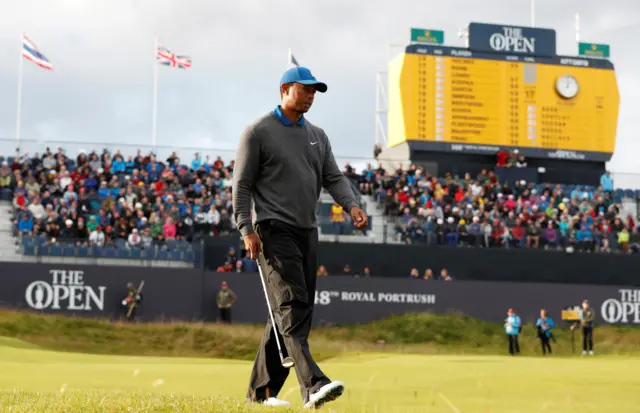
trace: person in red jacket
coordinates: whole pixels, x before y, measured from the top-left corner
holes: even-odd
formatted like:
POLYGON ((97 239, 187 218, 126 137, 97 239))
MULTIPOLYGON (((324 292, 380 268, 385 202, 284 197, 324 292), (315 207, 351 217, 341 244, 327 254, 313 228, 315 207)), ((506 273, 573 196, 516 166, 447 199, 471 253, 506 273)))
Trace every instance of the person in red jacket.
POLYGON ((497 154, 497 160, 496 165, 500 167, 506 167, 508 166, 508 162, 510 155, 508 151, 506 150, 500 150, 497 154))

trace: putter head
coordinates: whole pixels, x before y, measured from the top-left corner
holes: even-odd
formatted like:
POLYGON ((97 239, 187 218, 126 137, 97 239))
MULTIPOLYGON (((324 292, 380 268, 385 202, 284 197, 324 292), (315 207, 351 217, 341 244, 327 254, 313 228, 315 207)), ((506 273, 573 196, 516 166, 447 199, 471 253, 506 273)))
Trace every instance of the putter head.
POLYGON ((286 368, 290 368, 294 366, 295 364, 294 360, 290 357, 287 357, 282 360, 282 366, 286 368))

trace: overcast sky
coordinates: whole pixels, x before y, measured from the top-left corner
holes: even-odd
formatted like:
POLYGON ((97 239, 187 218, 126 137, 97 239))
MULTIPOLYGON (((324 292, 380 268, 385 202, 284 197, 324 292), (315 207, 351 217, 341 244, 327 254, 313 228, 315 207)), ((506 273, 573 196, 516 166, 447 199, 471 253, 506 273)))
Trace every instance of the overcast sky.
MULTIPOLYGON (((51 73, 25 61, 22 126, 22 138, 43 141, 83 141, 83 149, 100 148, 107 143, 126 143, 149 147, 151 140, 154 37, 176 53, 191 55, 194 67, 185 71, 160 66, 158 144, 221 148, 228 158, 246 124, 278 104, 278 80, 287 66, 287 49, 291 47, 297 60, 330 86, 327 94, 318 96, 309 118, 328 132, 337 157, 363 160, 371 156, 375 127, 375 73, 384 69, 389 57, 389 44, 407 43, 410 26, 445 30, 445 44, 461 45, 456 32, 470 21, 519 25, 530 25, 529 0, 352 0, 348 1, 252 0, 22 0, 4 3, 0 15, 0 56, 4 64, 0 68, 0 136, 4 154, 14 148, 18 61, 21 30, 25 32, 55 66, 51 73)), ((611 44, 621 97, 616 153, 611 170, 640 173, 640 146, 634 121, 640 120, 640 57, 637 52, 640 35, 640 2, 636 0, 536 0, 536 26, 556 28, 558 54, 576 55, 574 14, 580 12, 583 41, 611 44)))

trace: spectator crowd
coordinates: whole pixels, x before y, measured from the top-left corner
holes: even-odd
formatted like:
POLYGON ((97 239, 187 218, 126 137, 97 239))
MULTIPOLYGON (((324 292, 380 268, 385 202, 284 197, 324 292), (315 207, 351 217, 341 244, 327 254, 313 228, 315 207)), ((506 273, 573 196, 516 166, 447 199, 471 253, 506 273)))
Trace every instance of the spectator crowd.
MULTIPOLYGON (((80 152, 76 158, 70 158, 61 147, 54 153, 47 149, 44 153, 10 158, 0 164, 0 193, 11 196, 15 212, 14 229, 16 236, 42 236, 51 242, 90 246, 123 245, 129 248, 164 247, 170 241, 191 242, 199 236, 229 234, 235 231, 232 207, 232 178, 234 162, 224 163, 220 157, 214 160, 196 153, 189 163, 182 162, 175 153, 161 161, 152 153, 125 156, 119 152, 80 152)), ((414 165, 389 171, 369 166, 359 174, 347 163, 344 174, 358 182, 361 193, 373 196, 379 206, 395 223, 395 236, 399 242, 481 247, 573 249, 583 251, 604 251, 639 252, 640 236, 634 217, 620 217, 620 205, 613 200, 613 181, 607 172, 597 187, 554 184, 538 185, 521 181, 512 184, 499 182, 495 172, 484 170, 476 176, 431 176, 424 168, 414 165)), ((331 210, 331 223, 337 227, 344 225, 344 211, 335 204, 331 210)), ((527 163, 518 153, 503 160, 517 167, 527 163)), ((226 270, 240 270, 241 264, 227 263, 226 270)))
POLYGON ((114 153, 107 151, 86 153, 82 150, 76 158, 69 157, 61 147, 55 154, 48 149, 44 153, 11 158, 3 161, 0 167, 0 190, 4 193, 10 192, 15 210, 14 232, 16 236, 45 236, 49 243, 61 242, 67 244, 101 246, 122 244, 129 248, 165 247, 170 242, 190 242, 199 236, 227 234, 236 231, 233 217, 231 185, 234 163, 225 164, 220 157, 213 160, 196 153, 188 165, 180 161, 175 152, 165 160, 158 160, 153 153, 124 156, 119 150, 114 153))
MULTIPOLYGON (((588 186, 553 184, 538 184, 516 181, 513 185, 499 182, 495 172, 484 170, 474 177, 467 173, 462 177, 447 174, 442 177, 433 176, 415 164, 406 169, 400 165, 390 172, 380 166, 375 169, 370 165, 359 175, 348 164, 344 173, 358 180, 361 192, 373 196, 384 211, 395 223, 395 235, 398 241, 409 244, 424 243, 435 245, 517 248, 544 248, 577 250, 587 252, 640 252, 640 234, 633 215, 621 216, 621 206, 613 199, 613 180, 608 172, 603 175, 598 186, 588 186)), ((526 162, 519 155, 515 162, 526 162)))

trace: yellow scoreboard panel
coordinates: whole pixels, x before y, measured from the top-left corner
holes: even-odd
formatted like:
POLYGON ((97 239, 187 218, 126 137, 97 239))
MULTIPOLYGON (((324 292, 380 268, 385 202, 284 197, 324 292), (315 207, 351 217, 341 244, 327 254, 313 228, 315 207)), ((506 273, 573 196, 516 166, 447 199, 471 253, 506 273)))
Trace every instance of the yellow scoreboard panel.
POLYGON ((561 58, 528 58, 509 56, 478 57, 465 49, 447 48, 413 48, 433 53, 409 53, 409 46, 406 53, 393 60, 389 66, 388 142, 390 147, 407 140, 469 145, 482 145, 501 148, 510 147, 538 149, 548 151, 561 150, 614 153, 619 101, 619 94, 613 66, 607 61, 592 63, 595 59, 561 58), (595 65, 608 67, 591 67, 595 65))

